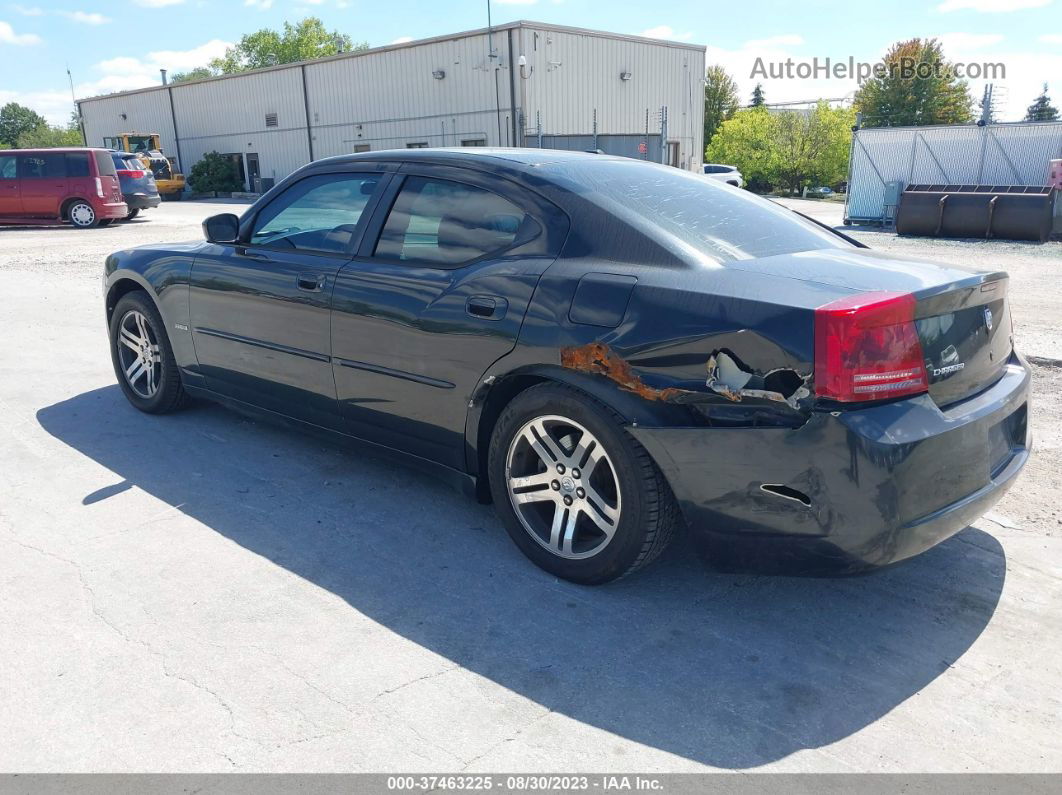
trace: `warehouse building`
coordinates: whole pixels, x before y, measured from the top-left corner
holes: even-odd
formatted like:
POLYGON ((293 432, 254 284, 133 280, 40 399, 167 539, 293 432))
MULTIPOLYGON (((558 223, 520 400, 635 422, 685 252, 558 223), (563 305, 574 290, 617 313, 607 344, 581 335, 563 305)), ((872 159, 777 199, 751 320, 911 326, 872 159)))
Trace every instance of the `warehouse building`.
POLYGON ((79 100, 88 146, 104 146, 104 139, 122 132, 159 133, 165 153, 185 171, 211 150, 232 156, 251 191, 260 177, 267 186, 310 161, 350 152, 436 146, 522 146, 603 151, 699 170, 703 157, 703 81, 706 49, 700 46, 525 21, 215 78, 153 87, 79 100))

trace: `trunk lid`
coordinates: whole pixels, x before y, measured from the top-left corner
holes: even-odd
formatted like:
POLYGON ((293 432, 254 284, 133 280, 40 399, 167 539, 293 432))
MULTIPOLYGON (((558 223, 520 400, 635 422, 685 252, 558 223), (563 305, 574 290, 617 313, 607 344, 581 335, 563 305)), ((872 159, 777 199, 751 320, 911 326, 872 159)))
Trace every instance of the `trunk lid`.
POLYGON ((758 259, 728 262, 725 267, 793 278, 854 292, 889 291, 912 294, 916 300, 915 325, 924 356, 931 398, 941 407, 971 396, 989 386, 1002 376, 1012 350, 1012 328, 1007 294, 1008 278, 1005 272, 967 269, 882 253, 873 250, 852 248, 810 251, 758 259))

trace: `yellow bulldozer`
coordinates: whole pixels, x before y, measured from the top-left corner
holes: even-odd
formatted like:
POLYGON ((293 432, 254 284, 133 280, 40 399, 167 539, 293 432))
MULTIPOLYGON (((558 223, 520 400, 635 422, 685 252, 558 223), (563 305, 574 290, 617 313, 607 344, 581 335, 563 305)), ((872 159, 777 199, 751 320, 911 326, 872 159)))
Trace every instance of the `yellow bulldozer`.
POLYGON ((108 148, 123 152, 135 153, 154 176, 158 192, 163 200, 179 200, 185 187, 185 177, 180 171, 176 159, 166 157, 162 150, 159 133, 144 134, 131 132, 104 138, 104 145, 108 148))

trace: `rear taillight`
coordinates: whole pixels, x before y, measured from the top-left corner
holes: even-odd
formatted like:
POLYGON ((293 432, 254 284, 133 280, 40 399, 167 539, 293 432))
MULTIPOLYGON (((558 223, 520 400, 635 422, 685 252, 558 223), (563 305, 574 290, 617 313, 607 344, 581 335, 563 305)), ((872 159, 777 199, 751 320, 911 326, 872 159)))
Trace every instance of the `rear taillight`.
POLYGON ((121 177, 136 178, 143 178, 147 173, 143 170, 137 170, 117 169, 116 172, 117 176, 121 177))
POLYGON ((95 180, 96 191, 98 197, 103 198, 105 195, 103 189, 102 181, 100 177, 96 177, 95 180))
POLYGON ((923 356, 914 321, 915 299, 911 294, 888 292, 870 292, 843 298, 817 308, 815 312, 815 391, 819 397, 845 402, 877 400, 921 393, 927 391, 928 381, 923 356))

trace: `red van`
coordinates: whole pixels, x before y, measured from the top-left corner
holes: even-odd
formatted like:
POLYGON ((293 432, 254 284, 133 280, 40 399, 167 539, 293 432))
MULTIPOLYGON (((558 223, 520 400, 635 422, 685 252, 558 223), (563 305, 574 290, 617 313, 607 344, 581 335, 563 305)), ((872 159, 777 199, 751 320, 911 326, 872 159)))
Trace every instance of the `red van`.
POLYGON ((129 214, 109 150, 88 148, 33 149, 0 150, 0 224, 45 224, 66 221, 79 228, 104 226, 129 214))

